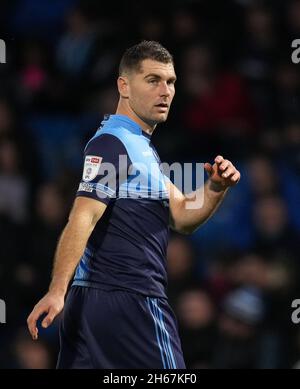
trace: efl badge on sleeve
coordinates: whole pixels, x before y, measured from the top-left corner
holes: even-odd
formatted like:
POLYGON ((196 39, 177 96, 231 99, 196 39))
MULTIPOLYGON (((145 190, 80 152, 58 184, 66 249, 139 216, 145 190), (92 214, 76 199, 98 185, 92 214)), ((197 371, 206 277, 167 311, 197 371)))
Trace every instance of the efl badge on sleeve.
POLYGON ((97 176, 102 159, 101 157, 88 155, 88 156, 85 157, 85 161, 84 166, 82 180, 83 178, 83 181, 87 182, 91 181, 97 176))

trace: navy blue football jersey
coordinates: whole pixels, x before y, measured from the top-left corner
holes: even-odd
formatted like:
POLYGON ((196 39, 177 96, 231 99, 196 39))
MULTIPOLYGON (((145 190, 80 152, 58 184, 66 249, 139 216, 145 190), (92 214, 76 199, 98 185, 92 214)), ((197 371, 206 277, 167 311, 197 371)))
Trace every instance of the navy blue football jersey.
POLYGON ((72 285, 89 286, 106 290, 128 290, 148 296, 166 297, 167 276, 166 269, 166 254, 169 231, 169 202, 167 189, 165 183, 165 177, 160 168, 160 160, 149 135, 142 130, 139 125, 124 115, 110 115, 101 124, 100 128, 88 143, 85 149, 83 175, 78 189, 77 196, 85 196, 105 203, 107 207, 103 215, 96 225, 89 239, 83 255, 77 267, 72 285))

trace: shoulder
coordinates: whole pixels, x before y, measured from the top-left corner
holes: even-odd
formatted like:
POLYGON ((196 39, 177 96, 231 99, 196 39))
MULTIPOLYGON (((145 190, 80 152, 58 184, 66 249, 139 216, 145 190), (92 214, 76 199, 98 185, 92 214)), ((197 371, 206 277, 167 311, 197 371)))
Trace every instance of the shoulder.
POLYGON ((85 153, 96 152, 115 153, 119 154, 120 153, 126 153, 126 148, 124 144, 121 139, 117 136, 113 134, 108 133, 104 133, 100 133, 95 135, 87 144, 85 148, 85 153))

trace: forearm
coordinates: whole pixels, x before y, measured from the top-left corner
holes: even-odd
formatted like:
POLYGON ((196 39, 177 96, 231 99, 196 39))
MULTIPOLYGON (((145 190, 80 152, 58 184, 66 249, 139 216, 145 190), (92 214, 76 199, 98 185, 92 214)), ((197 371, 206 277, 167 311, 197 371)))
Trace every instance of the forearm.
POLYGON ((176 218, 181 221, 179 223, 181 232, 186 233, 190 233, 194 232, 197 228, 208 220, 215 212, 218 208, 222 201, 228 189, 224 189, 219 187, 215 185, 209 180, 207 180, 203 188, 201 188, 185 197, 179 212, 176 218))
POLYGON ((184 195, 170 180, 166 180, 166 184, 169 192, 170 204, 170 224, 172 228, 181 233, 191 233, 211 217, 221 203, 229 187, 236 185, 239 181, 241 176, 239 172, 230 161, 225 159, 220 155, 215 158, 213 166, 209 163, 204 163, 204 168, 208 174, 209 178, 203 187, 188 195, 184 195))
POLYGON ((72 276, 86 246, 87 241, 92 231, 93 227, 89 222, 80 219, 74 220, 70 219, 62 234, 58 244, 55 256, 51 283, 49 289, 49 291, 65 295, 72 276))
POLYGON ((28 326, 33 339, 37 340, 38 334, 37 321, 42 314, 47 314, 42 322, 42 327, 47 328, 62 310, 64 306, 64 298, 71 278, 86 246, 89 237, 97 223, 103 214, 106 208, 105 204, 94 199, 78 196, 75 201, 67 224, 62 234, 58 244, 55 256, 52 278, 48 292, 35 306, 27 320, 28 326))

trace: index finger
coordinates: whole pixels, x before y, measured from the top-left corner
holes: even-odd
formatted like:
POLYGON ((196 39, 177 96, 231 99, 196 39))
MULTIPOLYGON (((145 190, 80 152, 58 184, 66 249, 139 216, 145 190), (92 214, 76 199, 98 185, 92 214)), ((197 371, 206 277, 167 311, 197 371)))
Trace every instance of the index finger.
POLYGON ((214 161, 218 164, 222 163, 223 159, 224 160, 223 156, 219 155, 215 158, 215 160, 214 161))
POLYGON ((33 340, 36 340, 38 337, 38 330, 36 325, 37 321, 42 314, 46 312, 47 312, 47 310, 42 308, 34 308, 27 320, 28 328, 33 340))

